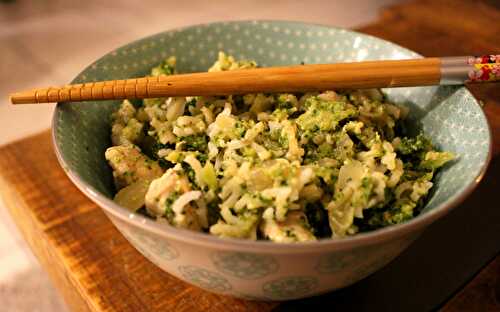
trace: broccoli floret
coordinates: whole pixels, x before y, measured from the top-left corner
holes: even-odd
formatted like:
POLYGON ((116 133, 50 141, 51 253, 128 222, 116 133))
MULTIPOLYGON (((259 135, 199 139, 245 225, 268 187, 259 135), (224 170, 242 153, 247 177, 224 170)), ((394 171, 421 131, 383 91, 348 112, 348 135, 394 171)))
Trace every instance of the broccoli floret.
POLYGON ((359 227, 360 231, 369 231, 388 226, 402 223, 412 219, 418 210, 422 201, 416 203, 410 200, 406 200, 398 202, 393 202, 383 207, 392 207, 388 209, 383 208, 379 209, 376 208, 364 210, 364 218, 355 218, 355 225, 359 227))
POLYGON ((362 180, 361 184, 361 188, 362 196, 359 198, 365 203, 367 203, 372 195, 373 193, 374 185, 373 180, 367 177, 364 177, 362 180))
POLYGON ((237 120, 234 127, 234 131, 236 138, 240 138, 244 136, 249 126, 248 124, 243 122, 239 120, 237 120))
POLYGON ((317 153, 317 159, 330 158, 334 158, 336 154, 335 151, 335 147, 331 144, 329 144, 325 142, 319 145, 316 151, 317 153))
POLYGON ((326 131, 334 130, 341 121, 355 116, 357 113, 356 109, 346 102, 326 100, 319 98, 318 96, 307 99, 304 105, 306 108, 306 112, 299 116, 296 121, 301 130, 314 132, 319 130, 326 131))
POLYGON ((232 56, 227 55, 222 51, 218 53, 218 60, 214 64, 208 71, 211 72, 242 69, 255 68, 257 65, 255 61, 245 60, 236 61, 232 56))
POLYGON ((289 144, 288 137, 286 135, 282 135, 281 132, 278 137, 278 143, 282 146, 280 147, 288 148, 289 144))
POLYGON ((179 139, 183 142, 184 142, 184 149, 187 151, 194 151, 205 152, 208 148, 208 144, 206 135, 202 134, 198 135, 194 135, 186 136, 179 139))
POLYGON ((191 186, 197 189, 199 189, 196 182, 196 176, 194 171, 188 163, 182 162, 182 167, 184 172, 188 179, 191 184, 191 186))
POLYGON ((172 210, 172 206, 175 201, 179 198, 180 194, 178 192, 174 192, 169 195, 165 202, 165 216, 169 222, 172 222, 175 215, 174 211, 172 210))
POLYGON ((430 140, 422 134, 420 134, 417 136, 412 138, 410 137, 403 137, 399 145, 397 145, 396 150, 399 154, 408 155, 419 152, 432 150, 433 146, 430 140))
POLYGON ((279 120, 288 118, 288 116, 298 111, 298 106, 299 106, 297 98, 292 94, 280 94, 276 96, 275 97, 276 104, 273 114, 279 120))
POLYGON ((424 158, 421 162, 420 164, 420 168, 427 170, 435 170, 441 167, 448 162, 454 159, 454 155, 452 153, 446 152, 442 152, 430 151, 425 154, 424 158))
POLYGON ((286 97, 287 96, 280 95, 277 99, 277 101, 276 108, 283 109, 289 109, 294 108, 295 104, 286 97))
POLYGON ((143 105, 147 107, 148 106, 158 106, 164 103, 165 103, 165 98, 146 98, 148 99, 143 99, 143 105))
POLYGON ((434 150, 431 140, 426 137, 422 134, 420 134, 416 137, 412 138, 405 137, 401 139, 399 143, 396 144, 396 151, 402 158, 405 162, 404 165, 405 173, 415 171, 421 175, 420 171, 426 172, 433 171, 441 167, 448 162, 454 159, 454 154, 447 152, 438 152, 434 150))
POLYGON ((383 222, 382 226, 391 225, 402 223, 409 220, 413 218, 415 209, 417 205, 415 202, 409 201, 405 201, 404 203, 398 204, 393 208, 386 211, 382 214, 382 218, 383 222))
POLYGON ((209 157, 205 154, 199 153, 196 157, 200 162, 201 165, 205 165, 206 162, 208 158, 209 157))
POLYGON ((162 63, 155 67, 151 69, 151 75, 155 77, 157 76, 166 75, 171 75, 175 73, 175 69, 176 61, 175 57, 170 57, 166 59, 162 62, 162 63))

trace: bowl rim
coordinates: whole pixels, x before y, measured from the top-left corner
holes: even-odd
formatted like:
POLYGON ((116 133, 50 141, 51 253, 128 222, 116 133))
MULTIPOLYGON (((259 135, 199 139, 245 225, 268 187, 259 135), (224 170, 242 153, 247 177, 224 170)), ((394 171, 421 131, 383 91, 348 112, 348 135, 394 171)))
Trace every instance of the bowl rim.
MULTIPOLYGON (((57 103, 53 113, 51 133, 52 141, 57 159, 63 170, 76 187, 98 206, 102 208, 111 221, 116 224, 113 216, 124 222, 165 238, 190 244, 220 249, 277 254, 333 251, 349 249, 382 242, 401 239, 413 232, 417 234, 426 227, 449 212, 468 197, 476 188, 484 176, 492 157, 492 138, 491 127, 484 113, 477 100, 466 87, 461 87, 466 93, 474 99, 474 104, 479 107, 486 124, 488 139, 488 150, 486 158, 477 175, 464 189, 433 209, 406 222, 381 228, 373 231, 361 233, 340 239, 326 238, 311 242, 303 242, 284 244, 267 241, 256 241, 232 238, 222 238, 205 233, 174 227, 164 223, 160 223, 134 212, 130 212, 102 194, 89 185, 74 172, 70 168, 64 159, 58 144, 56 132, 58 120, 57 115, 59 110, 63 103, 57 103)), ((72 83, 85 72, 104 57, 127 46, 141 41, 150 39, 167 32, 177 32, 200 27, 246 23, 289 23, 304 26, 322 27, 328 30, 342 31, 391 45, 400 50, 422 57, 420 54, 387 40, 341 27, 298 21, 262 19, 252 19, 250 20, 231 20, 198 24, 174 28, 160 32, 132 41, 113 50, 100 57, 84 69, 73 79, 72 83)))

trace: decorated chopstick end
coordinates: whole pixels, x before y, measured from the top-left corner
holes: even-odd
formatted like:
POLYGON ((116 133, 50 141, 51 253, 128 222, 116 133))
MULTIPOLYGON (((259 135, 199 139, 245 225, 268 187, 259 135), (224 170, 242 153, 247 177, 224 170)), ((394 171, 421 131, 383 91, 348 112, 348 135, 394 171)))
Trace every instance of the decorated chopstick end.
POLYGON ((467 64, 471 67, 468 73, 468 78, 467 82, 479 82, 496 81, 500 81, 500 55, 484 55, 486 56, 472 57, 467 58, 467 64))
POLYGON ((441 79, 440 84, 449 85, 460 85, 464 83, 491 82, 496 81, 500 81, 500 55, 486 55, 482 56, 471 56, 449 57, 445 57, 441 58, 441 79))

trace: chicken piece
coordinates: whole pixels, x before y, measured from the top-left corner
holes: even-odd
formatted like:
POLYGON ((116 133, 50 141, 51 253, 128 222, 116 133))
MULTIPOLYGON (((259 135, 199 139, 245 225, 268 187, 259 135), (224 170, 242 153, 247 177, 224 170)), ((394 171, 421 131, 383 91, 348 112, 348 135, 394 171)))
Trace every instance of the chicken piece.
POLYGON ((171 225, 178 227, 197 231, 201 231, 201 226, 197 210, 190 203, 197 200, 201 197, 201 191, 192 191, 188 179, 184 176, 182 172, 178 172, 173 168, 168 170, 160 177, 152 182, 146 194, 145 201, 146 209, 152 214, 158 216, 165 217, 171 225))
POLYGON ((142 154, 138 148, 132 145, 123 145, 121 146, 114 146, 107 149, 105 153, 105 157, 113 170, 113 175, 117 189, 120 189, 133 183, 139 180, 152 180, 161 176, 163 172, 157 161, 155 161, 142 154))
POLYGON ((300 211, 292 211, 287 214, 286 220, 282 222, 278 222, 272 218, 268 218, 264 217, 260 227, 262 234, 270 240, 281 243, 312 241, 316 240, 316 238, 311 231, 304 213, 300 211))

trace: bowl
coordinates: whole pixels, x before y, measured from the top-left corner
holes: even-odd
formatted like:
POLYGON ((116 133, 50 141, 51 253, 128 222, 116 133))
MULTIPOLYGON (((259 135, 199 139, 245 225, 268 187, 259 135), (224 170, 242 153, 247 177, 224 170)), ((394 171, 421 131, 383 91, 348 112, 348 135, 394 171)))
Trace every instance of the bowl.
MULTIPOLYGON (((165 271, 187 282, 212 292, 254 300, 287 300, 317 295, 353 284, 385 266, 414 241, 428 225, 442 217, 463 200, 476 187, 485 171, 490 157, 491 137, 487 121, 478 103, 464 87, 437 86, 431 87, 397 88, 384 90, 390 100, 406 105, 410 110, 409 129, 414 132, 423 130, 440 149, 454 152, 458 159, 440 171, 435 178, 435 185, 421 214, 409 222, 342 239, 327 239, 311 243, 279 244, 270 242, 226 239, 172 227, 166 224, 157 223, 138 214, 132 213, 112 202, 114 191, 112 173, 104 157, 104 152, 110 145, 110 115, 119 105, 119 101, 72 103, 58 103, 53 118, 53 140, 59 162, 75 185, 102 209, 128 241, 148 259, 165 271)), ((377 38, 343 29, 295 22, 277 21, 242 21, 207 24, 168 31, 130 43, 102 57, 79 74, 72 83, 77 83, 145 76, 153 66, 172 54, 177 56, 179 72, 205 71, 215 59, 220 49, 236 57, 253 59, 263 66, 273 66, 304 63, 320 63, 388 59, 418 58, 420 55, 394 44, 377 38)))

